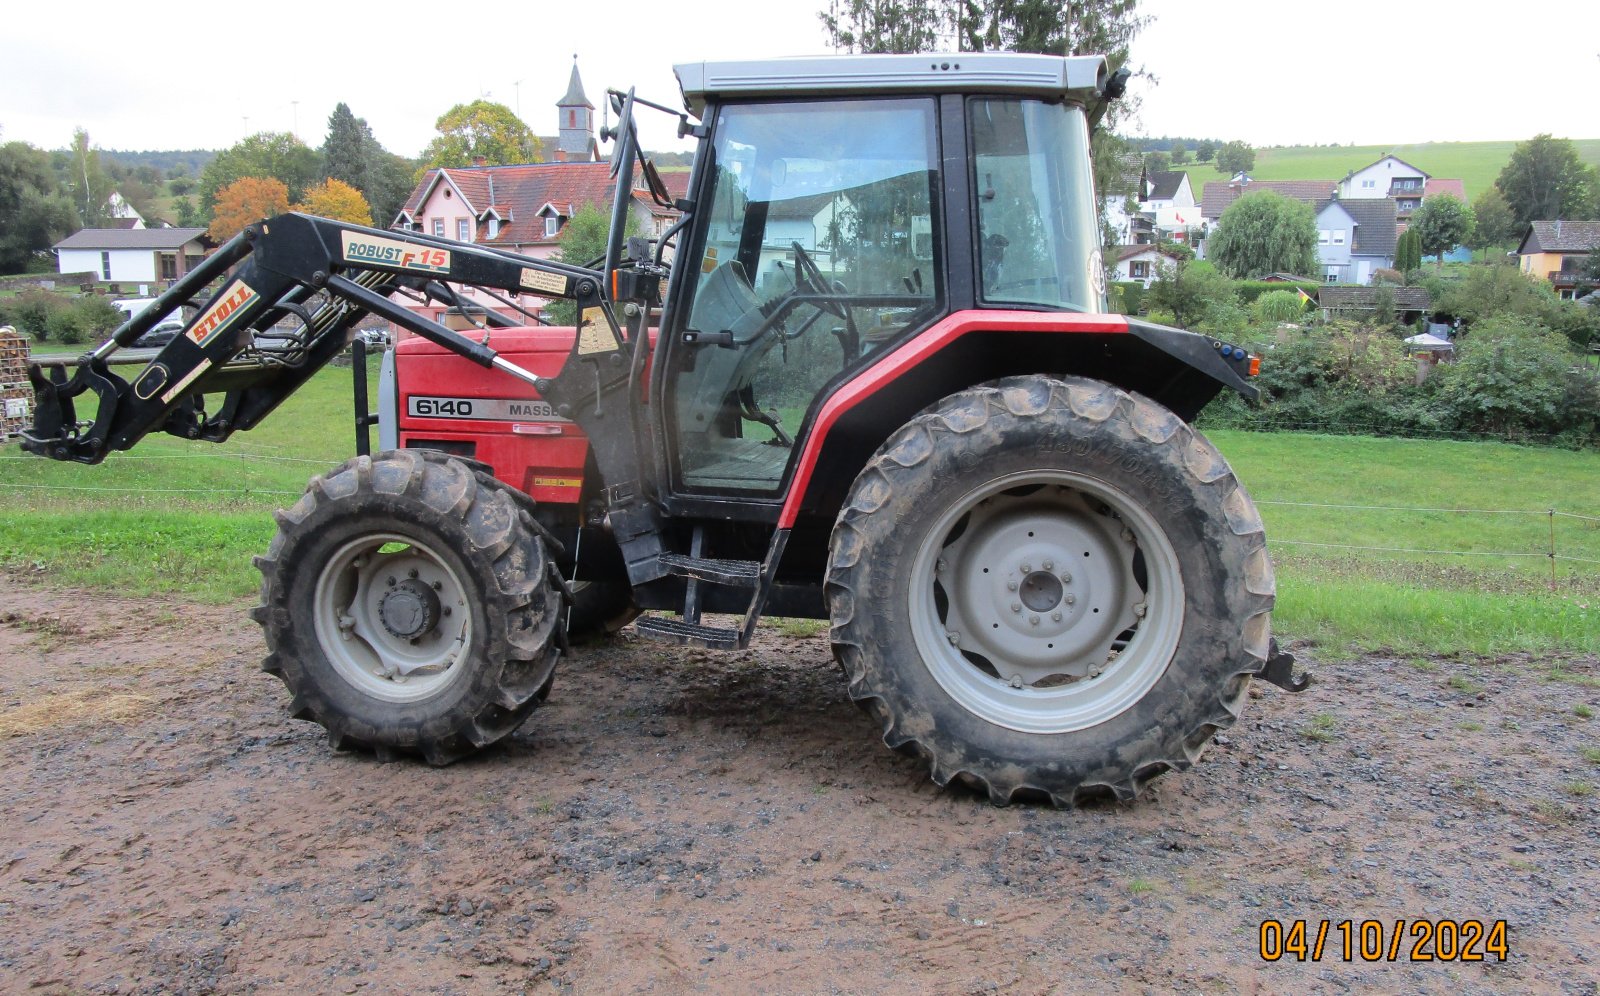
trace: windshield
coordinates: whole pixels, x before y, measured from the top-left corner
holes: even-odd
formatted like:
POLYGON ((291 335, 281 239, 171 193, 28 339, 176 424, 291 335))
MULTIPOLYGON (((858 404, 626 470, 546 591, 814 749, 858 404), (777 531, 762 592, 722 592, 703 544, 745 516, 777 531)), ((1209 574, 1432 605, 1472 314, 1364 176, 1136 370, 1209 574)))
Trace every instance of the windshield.
POLYGON ((1080 107, 1034 100, 988 97, 970 99, 968 109, 974 149, 974 183, 980 227, 979 252, 982 300, 1087 312, 1103 311, 1104 281, 1085 118, 1080 107))

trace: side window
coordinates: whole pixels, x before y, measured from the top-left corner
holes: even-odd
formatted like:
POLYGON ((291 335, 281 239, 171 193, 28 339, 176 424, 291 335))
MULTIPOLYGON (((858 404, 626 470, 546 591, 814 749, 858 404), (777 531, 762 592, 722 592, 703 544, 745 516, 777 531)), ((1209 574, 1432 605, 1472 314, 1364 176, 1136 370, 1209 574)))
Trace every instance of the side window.
POLYGON ((939 184, 934 105, 931 100, 895 99, 737 105, 723 108, 716 121, 713 179, 693 295, 669 376, 682 483, 689 488, 775 490, 781 479, 806 409, 827 382, 933 314, 940 292, 940 253, 935 212, 939 184))

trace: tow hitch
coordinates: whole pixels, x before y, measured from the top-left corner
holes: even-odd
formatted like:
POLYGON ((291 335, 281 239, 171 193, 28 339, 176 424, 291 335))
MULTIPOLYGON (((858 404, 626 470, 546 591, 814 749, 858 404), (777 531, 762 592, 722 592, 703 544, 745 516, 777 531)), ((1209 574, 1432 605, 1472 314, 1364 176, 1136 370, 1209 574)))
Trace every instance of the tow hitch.
POLYGON ((1313 675, 1308 671, 1303 671, 1297 679, 1294 672, 1295 659, 1293 655, 1280 649, 1277 641, 1274 637, 1270 642, 1266 662, 1256 677, 1289 692, 1297 693, 1306 690, 1314 681, 1313 675))

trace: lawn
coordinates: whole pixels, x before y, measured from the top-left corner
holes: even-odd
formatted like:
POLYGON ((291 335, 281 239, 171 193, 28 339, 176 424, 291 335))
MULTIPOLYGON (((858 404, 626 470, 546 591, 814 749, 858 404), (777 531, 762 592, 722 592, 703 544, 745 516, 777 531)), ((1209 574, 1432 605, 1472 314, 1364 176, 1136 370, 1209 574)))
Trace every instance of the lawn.
MULTIPOLYGON (((1274 627, 1284 637, 1309 639, 1338 650, 1388 648, 1400 653, 1600 651, 1600 453, 1521 447, 1506 444, 1218 431, 1211 434, 1261 507, 1278 572, 1279 598, 1274 627), (1552 525, 1558 557, 1553 589, 1550 557, 1552 525)), ((353 454, 349 371, 325 369, 259 428, 217 447, 158 435, 94 468, 26 457, 14 444, 0 449, 0 566, 56 583, 134 594, 171 594, 217 602, 250 597, 259 583, 249 559, 265 549, 274 530, 270 512, 293 502, 309 477, 353 454)))
MULTIPOLYGON (((1250 175, 1259 180, 1340 179, 1353 170, 1369 165, 1389 153, 1438 178, 1462 179, 1469 202, 1490 187, 1508 160, 1518 141, 1409 144, 1381 146, 1353 146, 1261 148, 1256 151, 1256 164, 1250 175)), ((1227 180, 1213 164, 1187 164, 1178 168, 1188 170, 1196 198, 1201 196, 1205 182, 1227 180)), ((1600 139, 1580 139, 1573 142, 1583 162, 1600 166, 1600 139)))

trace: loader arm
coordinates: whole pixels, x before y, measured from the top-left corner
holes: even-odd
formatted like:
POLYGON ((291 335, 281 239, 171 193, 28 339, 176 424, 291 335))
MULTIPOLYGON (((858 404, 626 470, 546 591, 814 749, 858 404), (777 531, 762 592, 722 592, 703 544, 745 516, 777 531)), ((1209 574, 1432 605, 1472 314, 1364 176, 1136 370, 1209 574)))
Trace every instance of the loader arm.
POLYGON ((576 408, 589 398, 602 413, 609 397, 627 390, 633 345, 648 349, 640 321, 619 327, 612 308, 621 290, 654 304, 660 277, 646 261, 625 261, 608 288, 603 272, 412 232, 384 231, 296 213, 254 223, 113 333, 109 340, 72 363, 35 362, 29 369, 37 400, 33 426, 22 434, 25 450, 56 459, 98 464, 111 450, 127 450, 153 430, 216 443, 255 425, 347 346, 355 323, 368 314, 380 316, 484 367, 499 369, 530 385, 553 404, 576 408), (451 330, 389 300, 395 290, 451 301, 447 282, 577 301, 581 322, 567 363, 558 377, 544 379, 499 356, 487 343, 451 330), (125 351, 145 332, 189 302, 220 276, 226 278, 180 333, 155 355, 125 351), (93 411, 79 415, 80 398, 94 394, 93 411))

